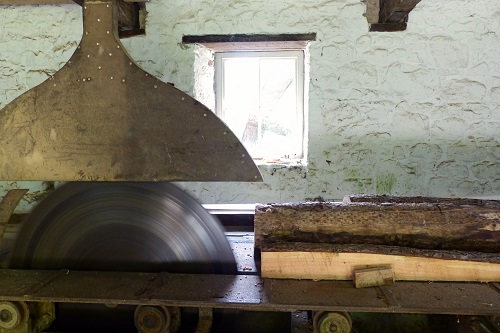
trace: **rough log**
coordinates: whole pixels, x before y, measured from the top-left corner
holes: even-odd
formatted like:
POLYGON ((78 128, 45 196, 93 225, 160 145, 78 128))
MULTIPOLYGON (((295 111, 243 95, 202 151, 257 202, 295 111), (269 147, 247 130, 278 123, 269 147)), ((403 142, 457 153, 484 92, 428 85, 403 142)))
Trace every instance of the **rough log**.
POLYGON ((398 247, 355 245, 337 245, 310 243, 289 243, 271 245, 263 244, 261 255, 261 276, 265 278, 283 278, 325 280, 352 280, 355 271, 376 266, 392 267, 395 280, 428 281, 468 281, 487 282, 500 281, 500 259, 497 254, 454 251, 419 250, 398 247))
POLYGON ((408 247, 421 249, 474 251, 496 253, 500 252, 500 201, 488 200, 437 200, 430 202, 404 202, 374 203, 370 202, 348 203, 324 202, 257 205, 255 216, 255 245, 258 249, 262 243, 295 242, 328 243, 333 244, 367 244, 408 247))
POLYGON ((500 205, 499 200, 485 200, 465 198, 450 198, 428 197, 419 196, 409 197, 399 196, 379 195, 359 194, 354 195, 346 195, 343 199, 343 203, 353 203, 368 202, 382 204, 393 203, 420 204, 425 203, 440 204, 444 203, 462 206, 483 206, 487 205, 491 206, 500 205))

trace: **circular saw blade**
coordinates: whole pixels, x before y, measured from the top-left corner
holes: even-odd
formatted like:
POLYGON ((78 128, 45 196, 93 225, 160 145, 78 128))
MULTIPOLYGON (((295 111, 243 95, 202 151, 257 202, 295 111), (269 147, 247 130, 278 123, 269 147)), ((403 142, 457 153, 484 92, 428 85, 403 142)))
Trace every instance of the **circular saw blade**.
POLYGON ((11 268, 51 269, 66 268, 76 270, 129 271, 157 272, 161 271, 189 273, 233 273, 237 270, 235 260, 220 223, 189 195, 175 186, 167 183, 79 182, 71 182, 63 185, 47 197, 31 212, 20 232, 11 256, 11 268))

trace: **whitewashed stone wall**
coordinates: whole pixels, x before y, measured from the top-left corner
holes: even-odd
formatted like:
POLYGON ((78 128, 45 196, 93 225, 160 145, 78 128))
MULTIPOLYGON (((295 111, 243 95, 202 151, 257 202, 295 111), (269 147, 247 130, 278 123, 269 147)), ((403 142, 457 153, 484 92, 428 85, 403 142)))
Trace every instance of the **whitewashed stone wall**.
MULTIPOLYGON (((301 0, 271 1, 225 0, 216 1, 152 0, 148 3, 147 36, 122 40, 130 54, 146 71, 193 95, 196 46, 181 44, 182 35, 247 33, 317 33, 317 40, 310 44, 309 149, 307 166, 260 166, 266 182, 257 184, 227 183, 181 183, 203 203, 243 203, 297 201, 310 198, 339 199, 350 193, 372 193, 406 195, 500 197, 500 0, 422 0, 411 13, 406 32, 370 33, 364 14, 366 6, 359 0, 339 0, 333 1, 301 0)), ((0 108, 20 94, 39 83, 60 68, 75 49, 81 34, 81 11, 76 5, 50 6, 2 7, 0 14, 0 108)), ((25 184, 1 182, 0 191, 25 184)), ((44 184, 29 183, 34 190, 43 191, 44 184)))

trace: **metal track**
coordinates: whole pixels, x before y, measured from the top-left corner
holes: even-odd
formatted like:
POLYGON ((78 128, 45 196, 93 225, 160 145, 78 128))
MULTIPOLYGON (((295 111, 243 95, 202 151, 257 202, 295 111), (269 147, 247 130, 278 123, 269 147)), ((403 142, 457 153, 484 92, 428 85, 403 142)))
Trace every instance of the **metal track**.
POLYGON ((62 270, 0 270, 0 300, 21 301, 44 301, 78 303, 172 305, 186 307, 231 308, 245 310, 274 311, 316 310, 363 312, 410 313, 478 315, 497 315, 500 311, 500 292, 498 284, 478 283, 450 283, 398 282, 392 286, 355 289, 350 281, 321 281, 264 279, 254 275, 177 274, 159 273, 89 272, 62 270))

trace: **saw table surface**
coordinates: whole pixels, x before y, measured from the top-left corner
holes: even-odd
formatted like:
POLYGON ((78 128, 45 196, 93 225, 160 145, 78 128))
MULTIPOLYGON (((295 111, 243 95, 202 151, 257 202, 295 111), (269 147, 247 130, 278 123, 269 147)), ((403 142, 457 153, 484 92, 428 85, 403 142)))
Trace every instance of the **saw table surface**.
POLYGON ((356 289, 350 281, 327 281, 263 279, 256 275, 175 274, 163 273, 99 272, 60 270, 53 271, 0 269, 0 300, 21 301, 40 301, 82 303, 172 305, 185 307, 235 308, 245 310, 274 311, 316 310, 335 310, 365 312, 414 313, 481 315, 500 313, 500 284, 492 283, 396 282, 394 285, 356 289))
POLYGON ((436 282, 409 282, 397 281, 394 285, 363 288, 356 289, 351 281, 324 281, 281 279, 264 279, 259 276, 258 265, 255 260, 253 244, 254 238, 253 232, 225 232, 236 259, 238 271, 237 275, 112 272, 101 272, 66 270, 20 270, 6 269, 0 270, 0 300, 21 301, 42 301, 80 303, 172 305, 186 307, 230 308, 245 310, 272 311, 320 310, 362 312, 483 315, 500 313, 500 283, 436 282))

